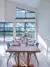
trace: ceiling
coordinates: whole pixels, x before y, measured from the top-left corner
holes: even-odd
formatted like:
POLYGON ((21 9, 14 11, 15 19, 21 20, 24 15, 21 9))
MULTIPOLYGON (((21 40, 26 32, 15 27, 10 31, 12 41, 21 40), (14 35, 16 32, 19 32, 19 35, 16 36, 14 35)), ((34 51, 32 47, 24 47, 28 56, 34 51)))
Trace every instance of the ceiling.
POLYGON ((33 7, 37 8, 39 4, 40 0, 12 0, 10 1, 14 1, 20 4, 22 4, 33 8, 33 7))

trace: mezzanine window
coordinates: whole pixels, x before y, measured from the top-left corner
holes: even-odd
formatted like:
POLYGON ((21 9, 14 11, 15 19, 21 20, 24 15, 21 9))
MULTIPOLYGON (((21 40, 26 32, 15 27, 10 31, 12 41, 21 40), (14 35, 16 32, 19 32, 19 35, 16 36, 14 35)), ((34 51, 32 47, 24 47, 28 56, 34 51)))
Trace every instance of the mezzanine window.
POLYGON ((31 18, 35 19, 35 12, 23 9, 19 8, 16 8, 16 19, 31 19, 31 18))

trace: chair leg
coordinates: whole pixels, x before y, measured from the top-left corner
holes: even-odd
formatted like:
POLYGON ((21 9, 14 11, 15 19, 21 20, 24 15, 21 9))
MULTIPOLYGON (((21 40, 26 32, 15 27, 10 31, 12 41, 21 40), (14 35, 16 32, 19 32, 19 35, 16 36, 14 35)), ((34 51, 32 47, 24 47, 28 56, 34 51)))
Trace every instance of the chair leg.
POLYGON ((15 61, 17 65, 17 62, 16 57, 18 56, 15 56, 15 61))
POLYGON ((38 66, 39 66, 39 62, 35 53, 34 54, 35 58, 37 61, 38 66))
POLYGON ((31 53, 29 56, 29 63, 31 59, 31 53))
POLYGON ((24 64, 25 63, 26 65, 26 60, 25 56, 20 56, 20 57, 24 64))
POLYGON ((7 67, 8 65, 9 60, 11 57, 11 52, 7 61, 7 67))

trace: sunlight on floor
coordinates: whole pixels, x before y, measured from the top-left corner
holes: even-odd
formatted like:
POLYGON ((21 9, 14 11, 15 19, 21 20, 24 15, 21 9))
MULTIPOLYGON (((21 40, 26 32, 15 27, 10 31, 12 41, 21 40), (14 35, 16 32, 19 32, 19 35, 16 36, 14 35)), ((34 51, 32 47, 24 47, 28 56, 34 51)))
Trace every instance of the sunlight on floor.
POLYGON ((38 35, 38 42, 39 42, 41 47, 41 51, 43 52, 40 53, 44 55, 40 55, 44 57, 43 60, 45 59, 46 64, 49 64, 50 66, 50 47, 49 47, 47 45, 40 35, 38 35), (48 48, 48 49, 47 51, 47 46, 48 48))
POLYGON ((47 49, 47 45, 43 39, 42 39, 40 35, 38 35, 38 42, 46 49, 47 49))
POLYGON ((0 55, 2 55, 3 56, 5 52, 4 47, 3 45, 0 45, 0 55))

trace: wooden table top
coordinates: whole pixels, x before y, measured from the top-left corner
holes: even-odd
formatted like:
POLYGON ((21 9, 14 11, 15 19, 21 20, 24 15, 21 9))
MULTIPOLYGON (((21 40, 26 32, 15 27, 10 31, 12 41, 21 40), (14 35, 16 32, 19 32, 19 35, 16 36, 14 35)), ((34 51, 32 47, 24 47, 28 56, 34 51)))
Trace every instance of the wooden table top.
POLYGON ((5 51, 8 52, 32 52, 37 53, 35 52, 39 52, 41 51, 37 48, 39 47, 33 46, 13 46, 11 47, 5 51))

